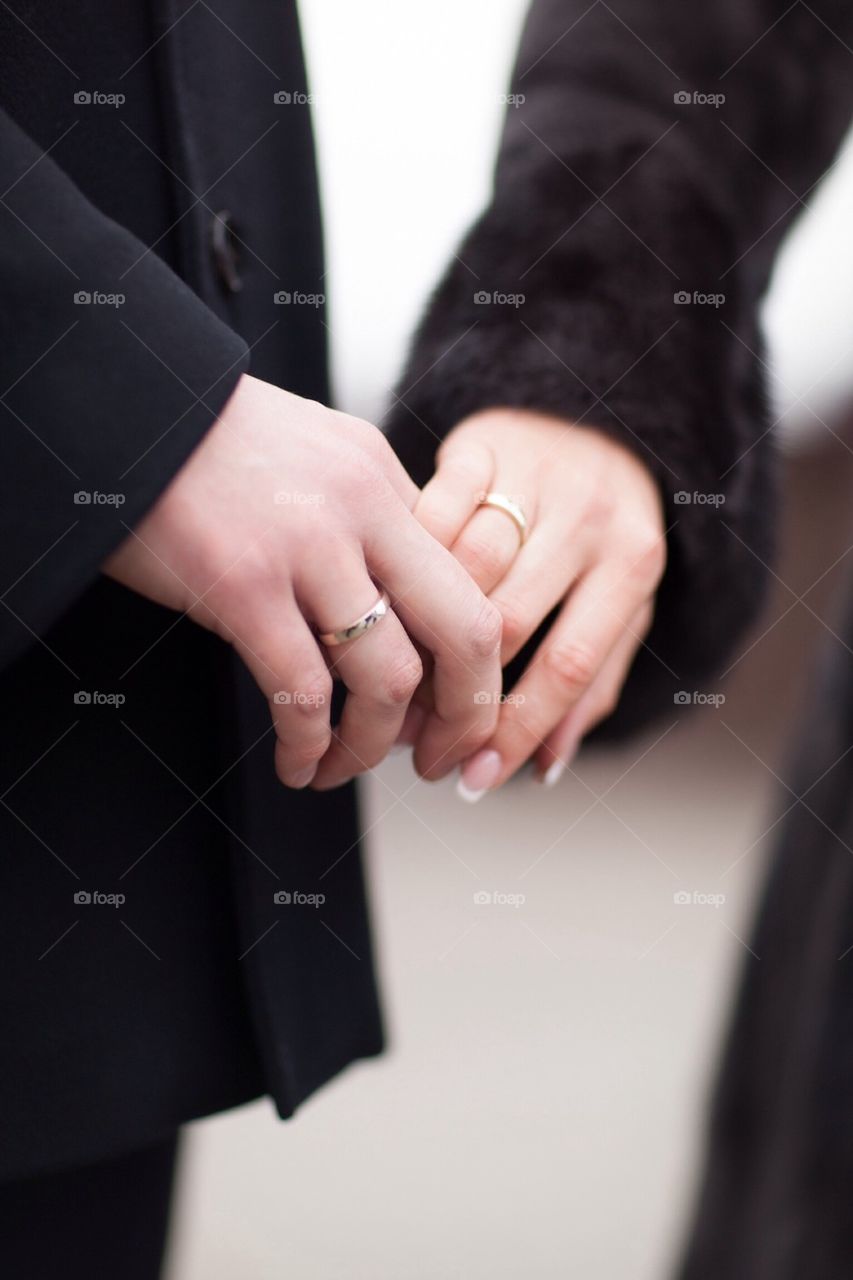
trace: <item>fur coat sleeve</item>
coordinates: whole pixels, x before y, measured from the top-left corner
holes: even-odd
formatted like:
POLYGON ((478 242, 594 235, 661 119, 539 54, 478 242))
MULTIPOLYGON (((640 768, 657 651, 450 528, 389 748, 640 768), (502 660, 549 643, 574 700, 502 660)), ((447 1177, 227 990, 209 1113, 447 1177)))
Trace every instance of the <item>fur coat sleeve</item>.
POLYGON ((853 12, 843 0, 788 6, 787 0, 719 0, 700 6, 677 0, 533 0, 515 67, 491 202, 463 242, 427 308, 399 384, 389 422, 389 439, 420 483, 432 473, 437 445, 461 418, 484 407, 513 406, 542 410, 600 428, 636 451, 655 474, 665 501, 670 554, 651 633, 636 659, 619 708, 602 729, 604 736, 628 732, 678 702, 679 691, 706 690, 732 656, 760 602, 772 555, 773 463, 759 307, 781 239, 833 159, 853 108, 853 12))

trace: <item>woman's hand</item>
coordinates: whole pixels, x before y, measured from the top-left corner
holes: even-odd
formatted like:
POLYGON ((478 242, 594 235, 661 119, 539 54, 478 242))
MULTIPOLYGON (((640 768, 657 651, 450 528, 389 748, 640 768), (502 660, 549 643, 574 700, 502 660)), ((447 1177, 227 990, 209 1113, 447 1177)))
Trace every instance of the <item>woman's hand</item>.
POLYGON ((377 428, 244 375, 221 415, 151 511, 105 565, 106 573, 143 595, 187 614, 234 645, 267 698, 277 736, 276 765, 281 780, 291 787, 331 788, 380 762, 394 741, 422 671, 419 649, 435 666, 435 712, 424 726, 423 756, 429 767, 451 768, 489 738, 497 721, 497 706, 476 701, 478 689, 499 690, 500 617, 452 556, 429 536, 412 514, 419 493, 377 428), (358 638, 330 648, 316 634, 341 630, 371 609, 383 587, 390 594, 392 611, 358 638), (330 714, 332 675, 342 678, 349 691, 339 727, 332 734, 330 714))
POLYGON ((662 499, 649 469, 628 449, 596 429, 530 411, 496 409, 478 413, 460 423, 440 446, 436 473, 422 492, 414 512, 428 531, 444 544, 499 610, 503 620, 502 664, 512 659, 556 606, 562 607, 518 685, 502 697, 500 718, 494 737, 463 766, 460 793, 471 801, 503 783, 532 755, 540 779, 553 784, 567 766, 585 733, 614 709, 629 668, 651 622, 656 590, 665 566, 665 536, 662 499), (480 505, 485 494, 503 493, 521 508, 529 525, 523 546, 515 521, 503 511, 480 505))

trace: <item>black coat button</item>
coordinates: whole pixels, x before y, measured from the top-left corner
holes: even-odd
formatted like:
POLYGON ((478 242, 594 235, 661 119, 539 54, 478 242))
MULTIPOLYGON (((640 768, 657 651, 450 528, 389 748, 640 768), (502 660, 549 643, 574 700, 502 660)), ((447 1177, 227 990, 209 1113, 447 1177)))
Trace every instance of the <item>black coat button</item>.
POLYGON ((213 216, 211 224, 211 248, 218 276, 225 289, 231 293, 238 293, 242 287, 242 281, 239 271, 239 261, 238 240, 231 213, 227 210, 221 210, 213 216))

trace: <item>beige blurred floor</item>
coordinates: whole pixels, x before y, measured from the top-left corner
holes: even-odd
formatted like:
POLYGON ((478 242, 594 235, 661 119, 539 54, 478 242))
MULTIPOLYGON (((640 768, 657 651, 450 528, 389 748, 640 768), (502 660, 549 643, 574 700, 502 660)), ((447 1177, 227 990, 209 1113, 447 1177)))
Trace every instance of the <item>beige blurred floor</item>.
POLYGON ((548 793, 525 781, 471 809, 458 802, 450 787, 418 784, 405 758, 394 758, 366 786, 370 877, 393 1048, 385 1058, 350 1070, 282 1126, 266 1102, 192 1126, 171 1280, 521 1280, 556 1280, 574 1273, 602 1280, 661 1280, 674 1253, 694 1174, 703 1096, 732 976, 742 959, 772 805, 772 789, 815 636, 843 562, 799 605, 796 600, 846 547, 850 453, 831 439, 822 454, 798 460, 790 485, 790 516, 780 583, 751 650, 725 683, 726 704, 672 730, 668 716, 641 742, 610 755, 585 758, 563 785, 548 793), (722 906, 675 905, 678 890, 726 896, 722 906), (524 894, 521 905, 477 905, 474 893, 524 894))

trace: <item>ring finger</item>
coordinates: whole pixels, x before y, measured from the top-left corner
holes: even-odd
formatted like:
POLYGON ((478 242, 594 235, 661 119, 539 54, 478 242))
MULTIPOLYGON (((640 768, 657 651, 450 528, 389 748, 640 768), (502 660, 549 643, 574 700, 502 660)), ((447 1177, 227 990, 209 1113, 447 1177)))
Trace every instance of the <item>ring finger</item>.
MULTIPOLYGON (((337 786, 381 763, 401 730, 408 705, 422 675, 422 664, 400 621, 390 610, 373 627, 351 640, 325 648, 331 674, 341 679, 348 690, 340 722, 333 732, 332 744, 319 766, 311 785, 322 790, 337 786)), ((333 590, 322 584, 304 598, 304 607, 321 631, 344 628, 372 608, 381 594, 363 562, 347 575, 335 574, 333 590)), ((316 583, 326 583, 329 575, 311 572, 307 574, 316 583)))
POLYGON ((508 512, 481 503, 471 516, 451 548, 453 555, 487 597, 506 575, 521 550, 524 535, 508 512))

